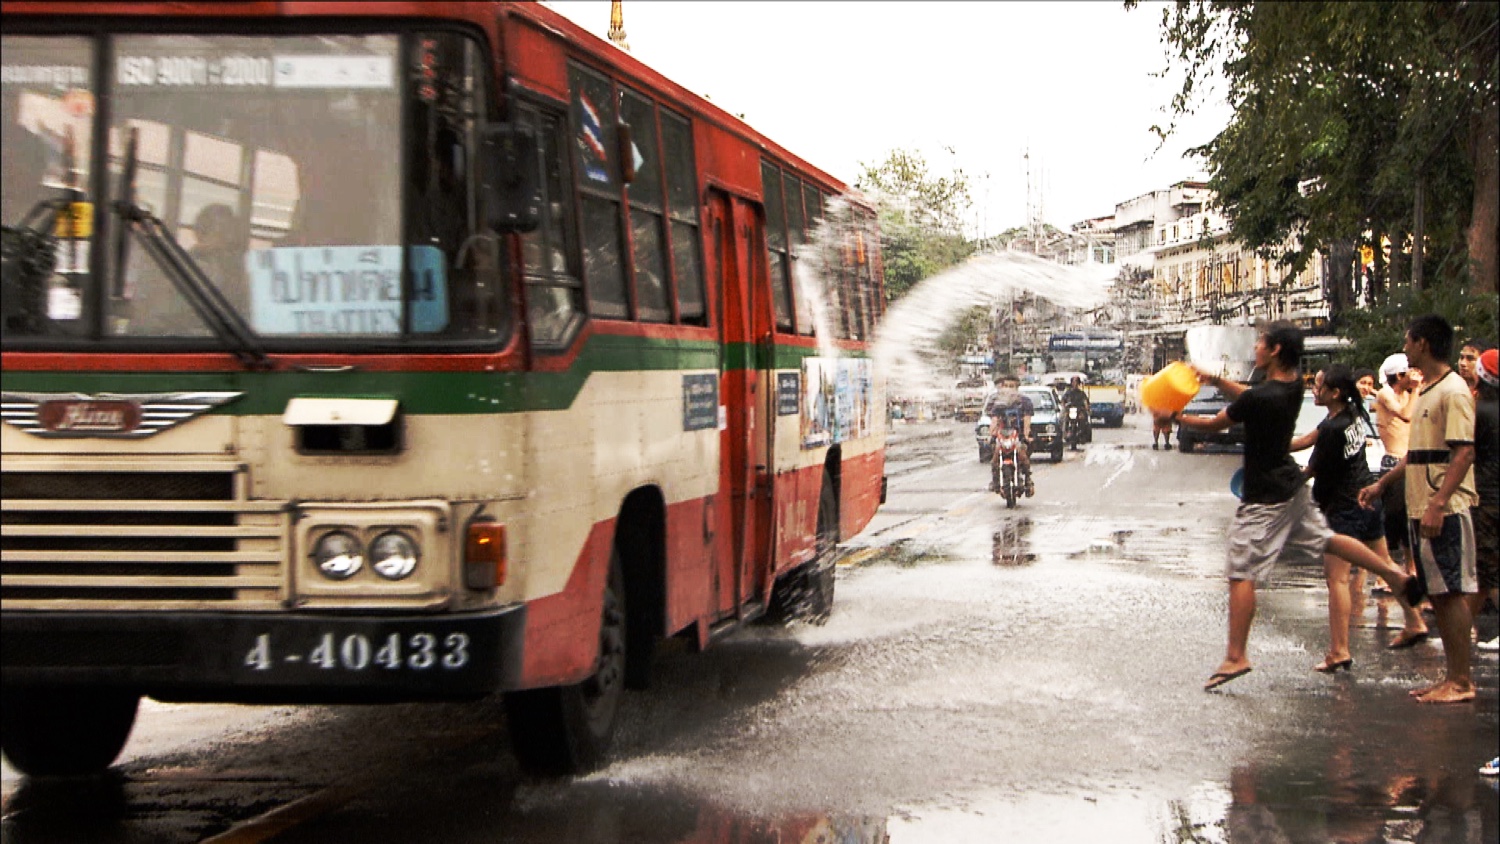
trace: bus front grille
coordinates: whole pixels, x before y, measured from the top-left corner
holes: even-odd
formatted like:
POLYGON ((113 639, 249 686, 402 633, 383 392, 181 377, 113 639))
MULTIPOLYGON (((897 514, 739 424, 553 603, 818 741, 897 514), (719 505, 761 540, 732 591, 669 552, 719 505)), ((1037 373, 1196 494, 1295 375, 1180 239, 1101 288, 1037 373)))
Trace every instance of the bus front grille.
POLYGON ((216 466, 196 471, 0 471, 0 598, 6 609, 66 608, 71 609, 192 609, 274 607, 285 595, 283 552, 286 522, 281 503, 246 501, 242 473, 216 466))

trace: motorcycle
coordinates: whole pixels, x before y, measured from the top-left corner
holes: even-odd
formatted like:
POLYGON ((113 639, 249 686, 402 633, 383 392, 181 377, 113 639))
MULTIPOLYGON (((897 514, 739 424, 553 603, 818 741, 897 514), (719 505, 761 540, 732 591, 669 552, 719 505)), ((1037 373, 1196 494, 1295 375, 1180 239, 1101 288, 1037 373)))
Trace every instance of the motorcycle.
POLYGON ((1013 508, 1024 487, 1018 473, 1017 451, 1022 445, 1019 432, 1013 429, 1005 429, 994 436, 994 456, 992 464, 992 489, 1005 497, 1007 508, 1013 508))
POLYGON ((1086 411, 1076 405, 1069 405, 1066 409, 1066 440, 1070 450, 1077 450, 1082 443, 1091 442, 1091 434, 1090 421, 1086 411))

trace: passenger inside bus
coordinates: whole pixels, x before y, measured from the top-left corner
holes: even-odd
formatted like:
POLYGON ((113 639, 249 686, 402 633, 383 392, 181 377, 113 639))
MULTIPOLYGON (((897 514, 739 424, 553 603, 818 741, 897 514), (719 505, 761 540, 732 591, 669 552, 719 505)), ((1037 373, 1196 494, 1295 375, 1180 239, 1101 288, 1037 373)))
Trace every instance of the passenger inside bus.
POLYGON ((189 253, 208 277, 240 314, 245 314, 249 306, 249 298, 245 269, 246 239, 247 234, 238 217, 227 204, 213 203, 203 207, 194 220, 193 231, 196 242, 189 253))

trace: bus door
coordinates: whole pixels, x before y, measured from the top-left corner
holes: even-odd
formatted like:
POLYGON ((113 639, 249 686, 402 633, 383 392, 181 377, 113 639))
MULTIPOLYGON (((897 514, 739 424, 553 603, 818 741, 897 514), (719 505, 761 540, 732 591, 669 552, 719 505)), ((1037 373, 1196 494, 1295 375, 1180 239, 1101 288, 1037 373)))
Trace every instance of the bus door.
POLYGON ((762 226, 756 203, 717 191, 710 191, 709 204, 720 314, 720 402, 727 415, 721 434, 720 492, 728 495, 719 510, 719 535, 728 538, 727 554, 719 554, 715 574, 716 608, 721 615, 743 615, 746 603, 764 597, 757 594, 770 562, 768 542, 772 502, 765 476, 770 465, 765 445, 769 423, 764 411, 762 375, 757 368, 757 328, 766 322, 757 314, 763 305, 758 285, 753 283, 758 251, 764 251, 762 226))

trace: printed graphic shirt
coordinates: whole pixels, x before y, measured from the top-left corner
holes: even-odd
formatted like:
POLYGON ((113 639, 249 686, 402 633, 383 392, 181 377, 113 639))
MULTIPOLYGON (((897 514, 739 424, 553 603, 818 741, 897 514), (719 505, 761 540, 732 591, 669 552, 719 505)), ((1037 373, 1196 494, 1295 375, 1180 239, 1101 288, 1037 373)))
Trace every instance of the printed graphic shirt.
MULTIPOLYGON (((1474 444, 1475 405, 1467 384, 1455 371, 1450 370, 1447 374, 1421 389, 1413 409, 1407 455, 1406 482, 1406 504, 1409 519, 1420 519, 1434 493, 1442 486, 1447 473, 1452 446, 1474 444)), ((1466 510, 1477 502, 1474 473, 1471 466, 1448 502, 1443 514, 1455 514, 1466 510)))
POLYGON ((1356 418, 1354 410, 1347 408, 1336 416, 1323 419, 1317 426, 1318 434, 1309 463, 1313 476, 1313 498, 1324 512, 1358 508, 1358 491, 1373 480, 1367 462, 1364 424, 1356 418))

